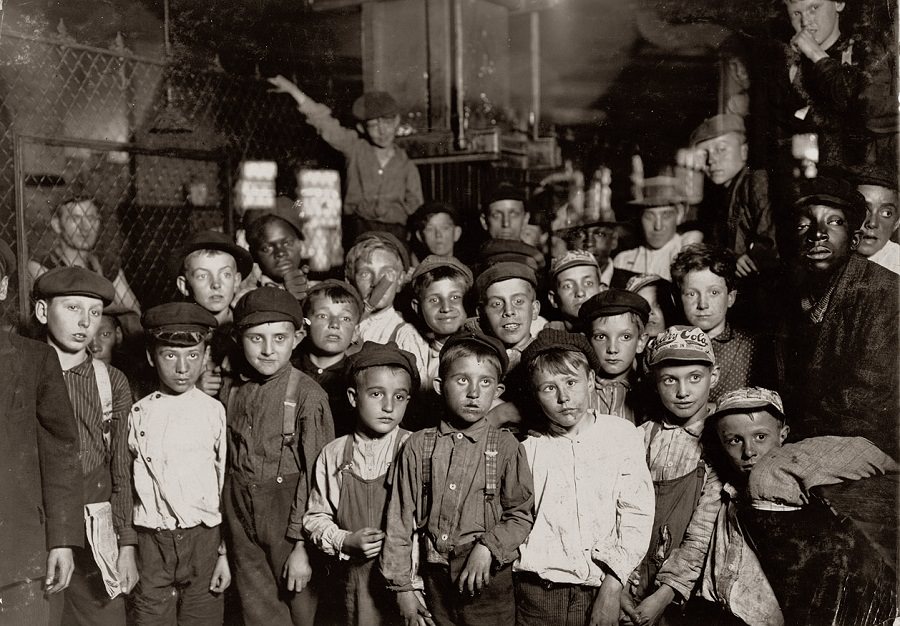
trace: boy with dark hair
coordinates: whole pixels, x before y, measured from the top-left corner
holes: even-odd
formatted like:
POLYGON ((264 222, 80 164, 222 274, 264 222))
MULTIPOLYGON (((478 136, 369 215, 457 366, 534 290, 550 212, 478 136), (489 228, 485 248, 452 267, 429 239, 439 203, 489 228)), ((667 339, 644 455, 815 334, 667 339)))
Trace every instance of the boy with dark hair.
POLYGON ((130 523, 137 529, 140 560, 140 579, 135 591, 133 618, 137 625, 191 621, 200 624, 221 624, 224 617, 224 590, 230 585, 231 575, 221 535, 221 496, 226 464, 226 419, 224 406, 194 386, 202 373, 209 348, 207 342, 217 323, 213 314, 194 303, 168 303, 146 310, 141 321, 147 336, 147 357, 158 375, 159 389, 134 404, 128 420, 128 447, 133 459, 133 492, 119 494, 128 506, 130 523))
MULTIPOLYGON (((78 430, 56 353, 50 346, 3 329, 0 333, 0 378, 5 382, 0 389, 0 421, 5 433, 0 442, 0 522, 0 555, 0 623, 45 625, 51 623, 49 598, 65 589, 69 584, 74 567, 73 548, 82 548, 84 540, 82 482, 79 455, 78 430)), ((0 240, 0 302, 7 298, 9 276, 16 273, 16 257, 5 241, 0 240)))
POLYGON ((46 341, 57 353, 78 426, 85 504, 86 535, 92 549, 74 548, 75 569, 64 599, 62 621, 66 624, 100 625, 107 624, 119 626, 125 623, 125 604, 120 592, 128 593, 138 581, 135 555, 136 533, 125 521, 129 512, 121 506, 117 496, 131 489, 130 461, 127 448, 127 416, 131 403, 131 392, 126 378, 119 370, 91 357, 89 347, 99 326, 104 307, 113 301, 116 292, 111 282, 91 270, 79 267, 65 267, 51 270, 38 277, 33 289, 34 313, 37 321, 46 327, 46 341), (91 532, 92 528, 114 529, 118 537, 91 532))
MULTIPOLYGON (((264 212, 253 220, 247 227, 246 238, 253 258, 259 266, 262 274, 257 284, 252 287, 271 286, 285 289, 300 302, 305 298, 308 286, 305 272, 302 268, 303 260, 303 229, 296 211, 291 207, 268 212, 264 212)), ((240 292, 236 298, 240 298, 244 295, 240 292)))
POLYGON ((462 231, 460 217, 457 211, 450 203, 441 201, 431 201, 422 205, 412 217, 415 237, 424 248, 425 255, 454 256, 454 247, 461 237, 462 231))
POLYGON ((523 448, 510 433, 494 429, 484 417, 503 388, 501 381, 508 364, 505 350, 498 340, 479 333, 461 332, 447 340, 441 352, 439 376, 433 384, 446 403, 440 426, 419 431, 410 436, 401 452, 388 507, 388 520, 380 567, 389 589, 396 592, 401 615, 408 624, 424 623, 474 625, 513 623, 516 611, 510 565, 532 525, 532 482, 523 448), (422 550, 419 573, 424 582, 425 599, 414 585, 414 556, 415 536, 422 550))
POLYGON ((353 103, 352 112, 358 124, 355 130, 342 127, 327 107, 312 100, 288 79, 280 75, 269 79, 276 92, 289 94, 296 102, 300 111, 328 144, 343 154, 346 160, 346 191, 344 202, 346 241, 354 241, 358 235, 374 230, 387 231, 400 238, 405 238, 407 234, 406 225, 409 217, 423 202, 420 176, 416 167, 404 151, 394 143, 400 123, 399 106, 390 94, 380 91, 366 92, 353 103))
POLYGON ((363 304, 358 292, 352 285, 343 281, 328 279, 317 284, 310 289, 303 304, 304 320, 308 326, 307 335, 298 347, 292 358, 293 365, 318 383, 329 397, 336 436, 341 437, 353 432, 357 414, 346 397, 346 357, 351 345, 358 337, 358 325, 363 309, 363 304))
POLYGON ((624 584, 646 550, 652 519, 653 493, 642 450, 639 432, 626 420, 600 414, 589 406, 594 381, 590 363, 590 349, 581 336, 547 328, 527 347, 522 357, 532 393, 543 414, 542 424, 522 443, 535 481, 535 525, 521 547, 514 567, 517 626, 584 624, 611 626, 619 623, 619 597, 624 584))
POLYGON ((600 364, 595 383, 595 401, 591 407, 604 414, 617 415, 635 424, 644 415, 636 387, 635 367, 637 355, 644 351, 648 338, 645 328, 651 308, 645 299, 634 293, 618 289, 610 289, 588 299, 579 310, 580 327, 589 340, 600 364))
POLYGON ((415 356, 390 344, 384 345, 366 341, 360 351, 348 357, 348 372, 350 379, 345 392, 357 413, 354 432, 326 444, 317 460, 306 512, 303 517, 303 529, 307 538, 334 561, 330 569, 339 589, 326 613, 320 604, 319 613, 326 623, 366 626, 395 623, 399 618, 393 596, 386 588, 376 566, 383 543, 388 492, 392 481, 390 470, 409 432, 398 427, 419 384, 415 356))
POLYGON ((529 215, 525 208, 525 194, 520 188, 508 183, 501 183, 495 187, 484 206, 480 219, 483 227, 491 239, 500 239, 521 241, 523 228, 528 223, 529 215))
POLYGON ((683 312, 687 322, 702 329, 711 340, 720 372, 718 383, 710 394, 710 399, 715 402, 721 394, 753 384, 765 382, 766 373, 774 371, 775 363, 765 363, 762 342, 758 337, 731 325, 728 320, 728 311, 734 304, 738 294, 736 286, 736 264, 734 256, 730 251, 704 244, 696 244, 682 251, 673 261, 671 271, 674 283, 679 292, 683 312))
POLYGON ((572 331, 577 324, 579 317, 579 309, 583 303, 603 290, 599 273, 599 266, 592 253, 582 250, 573 250, 567 252, 564 256, 553 259, 550 268, 550 277, 551 287, 548 292, 549 303, 559 310, 565 330, 572 331))
POLYGON ((247 366, 239 386, 226 395, 229 441, 229 478, 224 489, 224 510, 237 589, 244 622, 249 625, 268 626, 274 623, 312 624, 316 609, 316 590, 309 585, 312 574, 302 535, 301 520, 313 471, 313 464, 324 445, 333 439, 333 422, 326 393, 311 378, 291 367, 290 356, 303 337, 303 313, 298 300, 285 290, 261 287, 246 294, 235 307, 234 320, 247 366))

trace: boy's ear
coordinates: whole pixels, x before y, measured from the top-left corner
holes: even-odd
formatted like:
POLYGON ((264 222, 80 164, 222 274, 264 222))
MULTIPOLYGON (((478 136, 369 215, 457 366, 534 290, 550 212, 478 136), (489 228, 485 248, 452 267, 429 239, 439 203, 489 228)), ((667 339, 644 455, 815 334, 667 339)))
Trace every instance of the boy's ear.
POLYGON ((861 230, 854 230, 850 235, 850 250, 855 251, 858 247, 859 243, 861 242, 861 238, 862 234, 861 230))
POLYGON ((417 240, 421 243, 425 244, 423 236, 422 231, 418 230, 416 231, 415 232, 415 236, 417 240))
POLYGON ((502 383, 498 383, 495 390, 493 400, 495 400, 499 398, 505 391, 505 385, 502 383))
POLYGON ((746 140, 741 144, 740 150, 740 154, 741 158, 744 163, 748 160, 749 152, 748 144, 746 140))
POLYGON ((639 335, 637 342, 636 354, 642 354, 649 340, 649 334, 645 332, 639 335))
POLYGON ((676 207, 676 222, 678 225, 682 224, 685 218, 686 212, 686 207, 682 204, 678 204, 676 207))
POLYGON ((190 297, 190 294, 188 284, 184 275, 178 275, 176 278, 176 286, 179 292, 186 297, 190 297))
POLYGON ((156 367, 151 353, 149 349, 148 348, 145 352, 145 353, 147 360, 151 367, 155 368, 156 367))
POLYGON ((727 301, 727 308, 731 308, 734 304, 736 300, 738 293, 738 289, 733 289, 728 292, 727 301))
POLYGON ((347 396, 349 403, 353 408, 357 408, 357 402, 358 398, 357 391, 354 387, 347 387, 347 396))
POLYGON ((432 385, 434 390, 438 395, 442 395, 442 391, 441 387, 442 383, 442 379, 437 377, 433 379, 432 385))
POLYGON ((293 348, 296 348, 302 340, 307 336, 307 332, 304 326, 295 330, 293 338, 293 348))
POLYGON ((116 327, 115 332, 115 344, 116 346, 120 345, 124 341, 124 337, 122 329, 120 327, 116 327))
POLYGON ((553 290, 548 290, 547 295, 549 303, 555 308, 559 309, 561 307, 557 301, 557 293, 553 290))
POLYGON ((420 314, 420 309, 419 302, 418 298, 412 298, 410 302, 410 305, 413 311, 418 315, 420 314))
POLYGON ((790 431, 790 425, 784 424, 780 430, 779 435, 779 441, 783 444, 787 437, 790 431))
POLYGON ((51 227, 58 236, 61 232, 60 221, 58 215, 52 215, 50 222, 51 227))
POLYGON ((455 242, 453 243, 458 242, 461 236, 462 232, 462 228, 459 226, 454 226, 454 231, 453 229, 454 236, 453 241, 455 242))
POLYGON ((34 309, 34 314, 36 319, 42 324, 47 324, 48 319, 47 312, 49 304, 46 299, 40 299, 35 302, 34 309))
POLYGON ((362 122, 357 122, 356 127, 357 131, 363 136, 366 136, 367 134, 365 126, 362 122))
POLYGON ((710 371, 710 388, 714 388, 718 382, 720 374, 720 369, 719 365, 713 365, 710 371))
POLYGON ((538 300, 536 296, 532 304, 532 320, 537 319, 540 313, 540 308, 541 304, 539 300, 538 300))
POLYGON ((489 230, 488 227, 486 218, 483 212, 479 217, 480 222, 484 230, 487 231, 489 230))

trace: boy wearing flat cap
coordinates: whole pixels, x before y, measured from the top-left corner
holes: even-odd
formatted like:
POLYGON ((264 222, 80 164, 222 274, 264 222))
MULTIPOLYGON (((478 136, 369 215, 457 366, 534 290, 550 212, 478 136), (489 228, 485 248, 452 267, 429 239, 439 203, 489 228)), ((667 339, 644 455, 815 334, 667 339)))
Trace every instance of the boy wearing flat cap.
MULTIPOLYGON (((51 347, 5 329, 0 332, 0 405, 0 422, 4 435, 0 440, 0 512, 0 555, 0 624, 51 624, 49 599, 68 587, 74 566, 73 549, 83 547, 84 538, 82 480, 77 426, 56 353, 51 347)), ((0 302, 7 298, 9 276, 16 273, 16 257, 5 241, 0 240, 0 302)))
POLYGON ((900 244, 893 241, 900 226, 900 211, 898 211, 898 185, 896 172, 892 174, 883 168, 871 164, 856 173, 853 180, 866 202, 866 218, 863 223, 860 243, 857 251, 870 260, 900 275, 900 244))
POLYGON ((479 332, 463 331, 446 340, 440 356, 439 376, 433 384, 445 403, 440 425, 412 433, 401 451, 388 506, 387 524, 380 567, 389 589, 397 593, 397 605, 406 624, 431 623, 441 626, 460 625, 511 624, 516 617, 510 565, 532 525, 533 487, 523 448, 510 433, 491 427, 484 417, 503 388, 501 381, 509 362, 500 341, 479 332), (413 551, 417 535, 421 553, 418 572, 424 583, 425 598, 416 586, 413 551))
POLYGON ((550 304, 557 308, 560 312, 565 330, 572 331, 577 327, 579 310, 584 302, 604 290, 601 283, 599 265, 592 253, 582 250, 571 250, 561 257, 553 258, 550 269, 551 288, 548 293, 550 304))
POLYGON ((299 625, 313 623, 316 609, 315 581, 310 587, 312 573, 300 525, 315 461, 323 446, 334 438, 333 422, 326 393, 310 378, 290 365, 291 354, 303 337, 303 312, 298 300, 284 290, 261 287, 246 294, 235 307, 234 320, 247 366, 238 386, 226 394, 229 441, 229 478, 224 489, 224 513, 230 539, 229 552, 234 564, 234 574, 244 622, 249 626, 288 623, 299 625))
POLYGON ((521 241, 523 228, 528 223, 529 215, 525 208, 525 193, 519 188, 508 183, 501 183, 493 191, 484 207, 481 217, 481 223, 491 239, 500 239, 521 241))
POLYGON ((482 329, 487 333, 499 339, 505 347, 511 364, 509 368, 515 368, 520 361, 522 351, 532 340, 532 322, 538 317, 540 310, 540 303, 537 299, 537 279, 534 270, 523 263, 508 261, 503 261, 489 266, 477 276, 475 286, 479 304, 479 319, 482 329))
MULTIPOLYGON (((717 508, 721 485, 715 472, 705 459, 701 438, 706 419, 710 412, 709 393, 718 380, 718 369, 709 337, 699 328, 687 326, 672 326, 652 340, 647 346, 647 363, 661 404, 641 426, 646 457, 656 496, 656 507, 649 549, 638 567, 632 572, 622 598, 622 610, 636 624, 663 619, 663 623, 676 619, 678 610, 670 607, 676 590, 659 582, 657 575, 661 565, 673 549, 681 545, 687 526, 693 517, 710 513, 717 508)), ((704 555, 698 554, 692 566, 701 567, 704 555)))
POLYGON ((628 577, 645 552, 649 538, 653 509, 653 490, 645 462, 639 431, 628 421, 590 409, 594 375, 591 364, 596 357, 583 335, 545 328, 525 350, 522 359, 531 394, 542 412, 523 445, 535 483, 535 525, 519 550, 519 557, 514 566, 517 626, 553 626, 571 624, 618 625, 620 612, 620 593, 628 577))
POLYGON ((737 276, 744 277, 759 273, 761 266, 770 265, 776 256, 774 219, 769 199, 769 180, 765 170, 751 170, 747 167, 748 147, 744 122, 741 116, 733 114, 720 114, 703 121, 692 133, 689 144, 702 153, 701 161, 705 174, 714 185, 723 189, 722 203, 714 207, 710 231, 704 241, 732 250, 737 257, 737 276))
POLYGON ((147 357, 158 376, 159 389, 133 404, 128 420, 128 448, 132 458, 133 491, 118 494, 137 533, 140 558, 139 581, 134 593, 133 618, 136 625, 193 621, 203 624, 221 624, 224 616, 224 591, 232 580, 221 533, 221 496, 225 473, 227 432, 224 406, 195 386, 205 368, 209 339, 217 323, 212 313, 195 303, 168 303, 148 309, 141 318, 147 341, 147 357))
POLYGON ((46 327, 46 341, 57 353, 78 426, 83 477, 83 495, 88 523, 87 535, 94 550, 74 548, 75 569, 64 599, 62 622, 66 624, 100 625, 125 624, 125 603, 119 592, 128 593, 138 580, 135 556, 136 533, 126 522, 129 512, 122 509, 117 495, 131 488, 130 460, 127 445, 127 417, 131 402, 131 392, 125 376, 117 369, 91 357, 89 347, 99 327, 104 307, 115 299, 114 285, 101 275, 80 266, 51 269, 39 277, 33 286, 34 313, 38 322, 46 327), (93 535, 88 528, 108 523, 119 537, 93 535), (117 562, 112 563, 103 558, 114 553, 118 550, 117 562))
POLYGON ((409 218, 424 201, 418 170, 402 148, 395 145, 395 139, 400 123, 399 106, 392 96, 384 92, 366 92, 353 103, 352 112, 358 124, 355 130, 342 127, 327 107, 312 100, 293 83, 279 74, 268 81, 275 87, 274 92, 291 94, 309 124, 313 126, 327 143, 344 155, 346 162, 346 191, 344 206, 346 241, 352 241, 360 234, 373 230, 387 231, 402 239, 407 235, 406 225, 409 218))
POLYGON ((399 618, 393 596, 378 572, 377 562, 383 543, 388 491, 393 479, 389 471, 409 433, 398 427, 419 384, 415 356, 392 345, 366 342, 360 351, 348 357, 349 384, 345 392, 357 413, 355 431, 326 444, 316 462, 311 491, 302 522, 305 536, 332 560, 331 574, 338 585, 338 592, 330 595, 331 602, 320 604, 319 613, 325 623, 362 626, 376 626, 396 623, 399 618))
POLYGON ((580 307, 579 314, 580 328, 587 337, 599 361, 599 366, 595 383, 595 403, 591 406, 603 414, 616 415, 634 423, 643 415, 636 387, 635 363, 638 354, 642 353, 648 339, 645 329, 650 313, 650 306, 645 299, 635 293, 618 289, 609 289, 590 298, 580 307))
POLYGON ((898 275, 855 253, 866 212, 865 200, 853 186, 843 180, 821 177, 800 182, 793 208, 794 212, 796 257, 799 267, 798 302, 793 302, 785 331, 786 376, 785 399, 790 411, 797 416, 795 430, 805 435, 865 436, 895 458, 900 449, 897 415, 900 408, 898 314, 898 275))

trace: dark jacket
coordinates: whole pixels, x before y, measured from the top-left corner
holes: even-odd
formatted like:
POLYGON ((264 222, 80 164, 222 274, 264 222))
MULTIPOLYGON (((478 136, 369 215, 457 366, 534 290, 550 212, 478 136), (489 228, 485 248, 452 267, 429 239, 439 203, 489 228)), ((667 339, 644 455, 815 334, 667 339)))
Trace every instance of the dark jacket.
POLYGON ((82 507, 82 471, 78 456, 79 444, 77 427, 57 356, 50 346, 7 332, 0 332, 0 419, 3 431, 0 435, 0 570, 0 587, 44 575, 48 549, 62 546, 82 546, 84 534, 82 507))

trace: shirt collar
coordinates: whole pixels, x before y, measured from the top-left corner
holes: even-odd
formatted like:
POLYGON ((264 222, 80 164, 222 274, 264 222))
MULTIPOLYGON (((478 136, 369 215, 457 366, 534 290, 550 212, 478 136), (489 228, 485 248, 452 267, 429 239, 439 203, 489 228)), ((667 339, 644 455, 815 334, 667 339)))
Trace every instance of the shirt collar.
POLYGON ((732 328, 728 322, 726 322, 722 332, 712 340, 721 343, 726 343, 730 341, 734 338, 734 332, 732 328))
POLYGON ((80 376, 85 377, 93 373, 92 360, 92 356, 88 353, 86 359, 77 365, 65 371, 67 373, 71 373, 80 376))
POLYGON ((660 424, 663 430, 669 430, 680 429, 695 438, 700 438, 704 429, 705 421, 701 421, 689 426, 683 426, 669 422, 665 417, 660 424))
POLYGON ((438 434, 442 436, 447 435, 452 435, 460 433, 473 442, 477 442, 486 432, 488 425, 486 418, 464 430, 457 429, 443 419, 438 427, 438 434))

